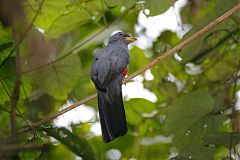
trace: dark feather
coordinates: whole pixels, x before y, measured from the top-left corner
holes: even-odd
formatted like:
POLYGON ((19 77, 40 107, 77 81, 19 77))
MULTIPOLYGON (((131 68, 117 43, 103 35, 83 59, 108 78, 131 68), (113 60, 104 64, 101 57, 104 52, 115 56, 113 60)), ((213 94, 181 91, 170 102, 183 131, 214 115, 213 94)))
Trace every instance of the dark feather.
POLYGON ((102 52, 97 55, 91 69, 91 77, 97 89, 98 97, 98 105, 101 125, 103 138, 104 142, 109 142, 122 135, 126 134, 127 130, 126 119, 122 97, 122 73, 127 66, 129 62, 129 52, 126 44, 123 43, 123 41, 116 41, 118 37, 112 38, 112 43, 107 46, 102 52))
POLYGON ((119 85, 119 81, 121 82, 122 79, 120 74, 119 78, 116 79, 109 84, 106 89, 106 92, 98 91, 98 104, 102 133, 104 142, 108 143, 116 138, 124 135, 127 131, 125 112, 123 104, 121 88, 121 85, 119 85))

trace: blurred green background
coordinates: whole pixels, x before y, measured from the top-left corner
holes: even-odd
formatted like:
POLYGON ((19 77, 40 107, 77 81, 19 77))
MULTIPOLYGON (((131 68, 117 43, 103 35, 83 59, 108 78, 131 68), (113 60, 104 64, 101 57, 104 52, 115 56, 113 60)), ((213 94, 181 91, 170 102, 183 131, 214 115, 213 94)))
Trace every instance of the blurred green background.
POLYGON ((129 33, 139 38, 138 42, 130 47, 130 55, 131 59, 129 75, 157 57, 192 35, 218 17, 238 4, 240 0, 117 0, 12 0, 6 1, 0 0, 0 75, 1 79, 0 92, 0 159, 43 160, 57 159, 64 160, 120 159, 125 160, 163 160, 167 159, 180 160, 221 160, 240 159, 240 121, 239 117, 240 99, 240 70, 240 11, 238 11, 229 18, 209 31, 173 56, 166 59, 156 66, 141 75, 139 83, 154 96, 155 100, 144 97, 132 98, 127 95, 135 89, 129 89, 125 86, 124 101, 128 126, 128 134, 108 144, 103 143, 100 132, 96 99, 86 103, 83 110, 74 110, 67 118, 63 116, 34 130, 35 134, 31 131, 18 135, 14 144, 8 141, 11 134, 10 112, 11 96, 14 91, 16 77, 15 70, 16 48, 14 38, 18 37, 21 68, 19 99, 17 105, 16 127, 17 131, 27 127, 26 120, 28 124, 41 120, 74 103, 94 93, 95 89, 90 77, 90 68, 94 58, 94 53, 105 46, 108 39, 114 31, 121 30, 129 33), (172 13, 174 19, 169 18, 159 22, 159 16, 167 11, 172 13), (27 149, 21 147, 33 144, 40 147, 27 149), (171 23, 175 23, 175 29, 167 28, 171 23), (176 3, 187 3, 182 6, 176 3), (14 35, 12 27, 17 31, 14 35), (86 119, 81 119, 82 115, 86 119), (10 149, 5 147, 10 145, 10 149))

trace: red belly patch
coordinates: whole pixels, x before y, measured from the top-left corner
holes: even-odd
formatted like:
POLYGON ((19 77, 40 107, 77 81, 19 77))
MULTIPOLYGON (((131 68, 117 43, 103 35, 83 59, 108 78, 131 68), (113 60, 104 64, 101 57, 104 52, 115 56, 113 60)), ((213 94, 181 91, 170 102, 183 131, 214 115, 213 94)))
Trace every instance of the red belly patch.
POLYGON ((125 77, 128 71, 128 67, 126 67, 122 73, 122 76, 125 77))

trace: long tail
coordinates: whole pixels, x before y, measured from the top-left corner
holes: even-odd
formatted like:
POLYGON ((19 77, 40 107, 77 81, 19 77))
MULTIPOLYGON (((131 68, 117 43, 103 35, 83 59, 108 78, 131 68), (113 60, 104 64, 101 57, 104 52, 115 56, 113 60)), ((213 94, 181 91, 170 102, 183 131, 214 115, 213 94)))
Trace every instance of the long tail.
POLYGON ((127 131, 126 119, 124 107, 122 97, 122 92, 121 83, 116 85, 116 83, 112 82, 106 89, 106 91, 98 91, 98 104, 100 119, 101 126, 103 139, 105 143, 112 141, 118 137, 123 136, 127 131))

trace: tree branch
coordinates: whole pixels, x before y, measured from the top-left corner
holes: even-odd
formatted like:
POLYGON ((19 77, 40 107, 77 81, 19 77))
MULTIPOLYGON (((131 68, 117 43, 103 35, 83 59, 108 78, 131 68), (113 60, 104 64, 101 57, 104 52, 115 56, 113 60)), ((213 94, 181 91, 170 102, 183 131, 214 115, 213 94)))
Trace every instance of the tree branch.
POLYGON ((19 43, 19 38, 16 30, 16 26, 14 23, 12 26, 12 31, 16 48, 15 68, 15 72, 16 76, 15 85, 11 100, 11 115, 10 113, 11 121, 11 135, 14 142, 16 139, 16 111, 17 103, 19 99, 20 80, 21 74, 20 56, 19 43))
MULTIPOLYGON (((226 19, 234 13, 240 9, 240 3, 221 16, 213 21, 205 27, 193 35, 165 53, 149 63, 126 78, 126 81, 128 81, 147 70, 161 62, 163 60, 172 55, 186 46, 204 34, 218 24, 226 19)), ((33 123, 32 128, 37 128, 42 125, 47 123, 59 116, 79 106, 80 105, 90 101, 96 98, 97 94, 96 93, 92 95, 91 95, 72 105, 48 117, 42 120, 35 123, 33 123)), ((27 127, 17 132, 17 134, 20 134, 29 131, 29 128, 27 127)))
POLYGON ((12 145, 8 145, 0 146, 0 156, 3 156, 8 154, 15 153, 22 151, 30 151, 39 150, 45 147, 43 145, 35 144, 27 144, 23 145, 11 144, 12 145))

